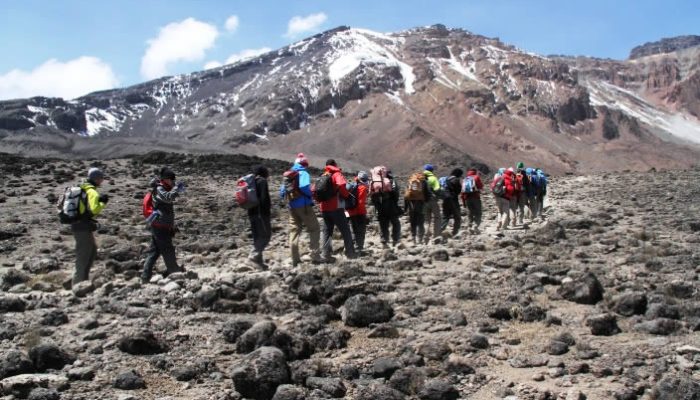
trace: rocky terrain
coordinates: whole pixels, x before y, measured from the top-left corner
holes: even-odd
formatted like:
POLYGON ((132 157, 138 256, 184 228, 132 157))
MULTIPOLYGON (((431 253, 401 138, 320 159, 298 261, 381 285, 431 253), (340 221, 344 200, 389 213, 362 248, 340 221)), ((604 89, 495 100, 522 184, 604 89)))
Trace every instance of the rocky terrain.
POLYGON ((696 163, 700 138, 700 48, 695 37, 667 39, 633 49, 631 60, 604 60, 588 57, 539 56, 475 33, 436 25, 386 34, 342 26, 257 57, 206 71, 158 79, 133 86, 90 94, 73 100, 37 97, 0 102, 0 151, 31 156, 88 157, 116 157, 156 150, 255 154, 271 158, 285 157, 291 148, 321 160, 330 153, 347 165, 387 163, 404 172, 429 158, 446 166, 469 159, 493 168, 517 158, 555 173, 658 168, 688 168, 696 163))
MULTIPOLYGON (((368 256, 351 262, 339 255, 336 264, 292 267, 287 259, 285 210, 275 203, 272 243, 267 254, 268 270, 255 269, 245 262, 250 242, 244 212, 231 206, 235 178, 259 160, 241 156, 181 156, 162 153, 103 162, 26 159, 4 154, 0 158, 0 285, 0 395, 2 399, 329 399, 696 399, 700 397, 700 282, 700 235, 698 170, 553 177, 544 219, 497 234, 493 200, 486 195, 483 233, 445 237, 429 245, 415 247, 406 240, 395 249, 382 250, 378 243, 376 221, 369 227, 368 256), (140 215, 140 203, 152 171, 164 163, 171 164, 180 178, 188 182, 187 193, 177 207, 181 233, 174 240, 187 273, 155 278, 143 286, 137 278, 149 238, 140 215), (53 206, 62 188, 72 183, 91 165, 100 165, 109 176, 102 191, 112 197, 100 220, 98 259, 89 282, 66 291, 62 284, 72 274, 73 240, 67 228, 58 224, 53 206)), ((282 162, 266 161, 276 178, 288 166, 282 162)))

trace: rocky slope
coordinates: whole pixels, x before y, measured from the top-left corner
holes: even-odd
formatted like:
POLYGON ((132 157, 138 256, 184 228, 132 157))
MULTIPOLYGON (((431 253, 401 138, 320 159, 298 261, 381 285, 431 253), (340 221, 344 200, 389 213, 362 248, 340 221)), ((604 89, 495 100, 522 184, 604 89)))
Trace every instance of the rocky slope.
MULTIPOLYGON (((368 240, 369 255, 357 261, 338 260, 335 265, 291 267, 287 259, 285 210, 275 204, 272 243, 267 255, 269 270, 256 270, 243 262, 250 242, 243 212, 232 207, 232 181, 255 161, 241 156, 183 156, 156 154, 138 158, 110 160, 100 164, 109 176, 103 191, 111 195, 98 235, 99 249, 91 283, 65 291, 61 283, 72 274, 72 238, 66 228, 58 225, 52 207, 60 187, 75 181, 90 162, 0 157, 0 199, 4 212, 0 214, 0 394, 3 398, 60 399, 444 399, 679 399, 700 397, 700 321, 698 245, 700 238, 698 170, 625 174, 601 174, 553 179, 546 205, 546 219, 496 235, 492 196, 485 196, 484 233, 446 238, 427 246, 402 245, 386 252, 378 246, 376 221, 371 223, 368 240), (153 168, 168 162, 190 185, 177 209, 182 231, 175 239, 179 258, 189 271, 142 285, 137 278, 148 239, 140 218, 140 201, 153 168)), ((275 177, 287 166, 269 161, 275 177)))
POLYGON ((638 50, 635 59, 627 61, 537 56, 490 38, 439 25, 386 34, 342 26, 256 58, 202 72, 160 79, 127 88, 95 93, 73 100, 37 98, 0 102, 0 150, 24 154, 114 157, 157 149, 197 152, 240 152, 283 158, 303 150, 315 159, 332 155, 350 165, 391 164, 396 170, 406 170, 428 161, 447 164, 476 162, 495 168, 517 158, 555 172, 687 166, 695 162, 700 136, 698 86, 698 47, 678 44, 662 46, 665 54, 644 56, 652 50, 638 50))

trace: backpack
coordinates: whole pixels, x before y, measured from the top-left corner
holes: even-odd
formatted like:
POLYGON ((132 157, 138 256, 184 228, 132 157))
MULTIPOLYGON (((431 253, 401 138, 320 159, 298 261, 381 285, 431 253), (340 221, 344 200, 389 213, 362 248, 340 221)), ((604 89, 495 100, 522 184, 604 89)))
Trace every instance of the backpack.
POLYGON ((345 200, 344 198, 345 204, 345 209, 350 210, 355 208, 359 205, 358 192, 358 185, 355 181, 355 183, 350 183, 348 189, 349 195, 345 200))
POLYGON ((469 176, 466 176, 463 182, 462 189, 462 193, 466 193, 469 194, 478 192, 478 189, 476 183, 475 177, 471 175, 467 175, 469 176))
POLYGON ((438 193, 437 194, 439 198, 446 199, 451 197, 451 192, 449 189, 449 177, 441 177, 438 179, 440 186, 440 192, 438 193))
POLYGON ((506 190, 505 185, 505 175, 502 175, 498 177, 492 182, 491 188, 492 192, 495 196, 502 197, 505 193, 506 190))
POLYGON ((150 192, 147 192, 143 199, 142 207, 142 211, 144 218, 148 219, 153 213, 154 212, 153 199, 153 191, 148 191, 150 192))
POLYGON ((79 206, 81 201, 86 205, 87 194, 81 187, 76 186, 74 187, 69 187, 65 188, 64 193, 58 204, 59 212, 59 219, 62 224, 71 224, 80 220, 81 216, 79 210, 79 206))
POLYGON ((515 175, 515 179, 513 181, 514 190, 515 192, 519 192, 523 190, 524 184, 524 177, 522 173, 519 173, 515 175))
POLYGON ((540 186, 540 190, 542 194, 546 194, 548 182, 547 177, 542 171, 538 171, 540 172, 536 172, 533 176, 537 176, 539 181, 540 186))
POLYGON ((299 172, 294 170, 287 170, 283 175, 283 179, 284 193, 285 197, 288 201, 292 201, 300 198, 303 194, 299 188, 299 172))
POLYGON ((406 200, 413 201, 426 201, 424 189, 425 175, 421 171, 416 173, 412 174, 409 178, 406 190, 404 196, 406 200))
POLYGON ((392 185, 387 175, 388 175, 387 168, 384 166, 377 166, 371 169, 371 174, 370 193, 387 193, 392 191, 392 185))
POLYGON ((255 177, 253 174, 248 174, 238 180, 236 185, 235 196, 236 201, 239 206, 245 209, 251 209, 259 205, 259 199, 256 188, 255 177))
POLYGON ((332 174, 325 173, 316 179, 313 190, 315 199, 320 202, 327 201, 331 199, 336 195, 336 191, 333 182, 332 178, 332 174))

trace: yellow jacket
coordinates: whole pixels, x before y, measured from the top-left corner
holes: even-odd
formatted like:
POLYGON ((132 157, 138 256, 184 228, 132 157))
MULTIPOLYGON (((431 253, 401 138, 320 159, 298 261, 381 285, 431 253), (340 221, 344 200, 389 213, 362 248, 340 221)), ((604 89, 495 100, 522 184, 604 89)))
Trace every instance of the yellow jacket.
POLYGON ((100 196, 95 187, 92 183, 86 182, 80 185, 81 189, 86 192, 86 202, 80 202, 79 205, 79 214, 81 215, 85 214, 86 210, 86 204, 87 202, 87 209, 90 213, 91 217, 98 215, 105 207, 105 203, 99 201, 100 196))
POLYGON ((441 190, 440 184, 438 179, 434 174, 433 172, 425 170, 424 173, 429 188, 433 193, 437 193, 441 190))

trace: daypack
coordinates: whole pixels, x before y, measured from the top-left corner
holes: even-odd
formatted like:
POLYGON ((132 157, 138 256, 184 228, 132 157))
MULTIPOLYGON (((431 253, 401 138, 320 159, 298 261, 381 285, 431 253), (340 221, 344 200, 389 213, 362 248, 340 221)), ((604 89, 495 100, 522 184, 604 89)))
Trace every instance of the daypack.
MULTIPOLYGON (((59 212, 59 219, 62 224, 71 224, 80 220, 81 216, 79 212, 80 201, 86 204, 87 194, 81 187, 75 186, 77 187, 71 187, 65 188, 64 193, 58 204, 59 212)), ((87 206, 86 211, 87 213, 87 206)))
POLYGON ((355 208, 359 205, 358 192, 358 183, 349 183, 348 188, 349 195, 345 200, 344 198, 345 204, 345 209, 350 210, 355 208))
POLYGON ((245 209, 251 209, 259 205, 259 197, 257 193, 254 174, 248 174, 238 180, 235 192, 235 198, 238 205, 245 209))
POLYGON ((320 202, 327 201, 331 199, 336 195, 336 191, 333 182, 332 178, 332 174, 325 173, 316 179, 313 190, 315 199, 320 202))
POLYGON ((148 192, 147 192, 143 199, 142 207, 142 211, 143 217, 147 219, 152 215, 154 211, 153 200, 153 192, 152 190, 148 192))
POLYGON ((466 193, 468 194, 475 193, 479 190, 478 189, 476 185, 476 181, 473 175, 470 175, 466 176, 463 182, 462 189, 462 193, 466 193))
POLYGON ((287 170, 283 175, 283 179, 284 193, 285 197, 288 201, 292 201, 300 198, 303 194, 299 188, 299 172, 294 170, 287 170))
POLYGON ((514 190, 515 192, 519 192, 523 190, 524 186, 524 175, 521 173, 519 173, 515 175, 515 179, 513 181, 514 190))
POLYGON ((449 188, 449 177, 441 177, 438 179, 440 186, 440 192, 438 193, 437 194, 439 198, 445 199, 450 198, 452 194, 449 188))
POLYGON ((538 171, 532 176, 537 176, 540 184, 539 188, 542 194, 546 194, 547 187, 548 183, 547 177, 542 171, 538 171))
POLYGON ((370 193, 386 193, 392 191, 392 185, 390 180, 387 175, 388 175, 387 168, 384 166, 377 166, 371 169, 371 176, 370 193))
POLYGON ((505 193, 506 189, 505 186, 505 175, 501 175, 496 178, 492 183, 491 188, 492 192, 495 196, 502 197, 505 193))
POLYGON ((423 188, 425 181, 425 176, 421 171, 416 173, 412 174, 409 178, 406 190, 404 196, 406 200, 415 201, 425 201, 425 193, 423 188))

